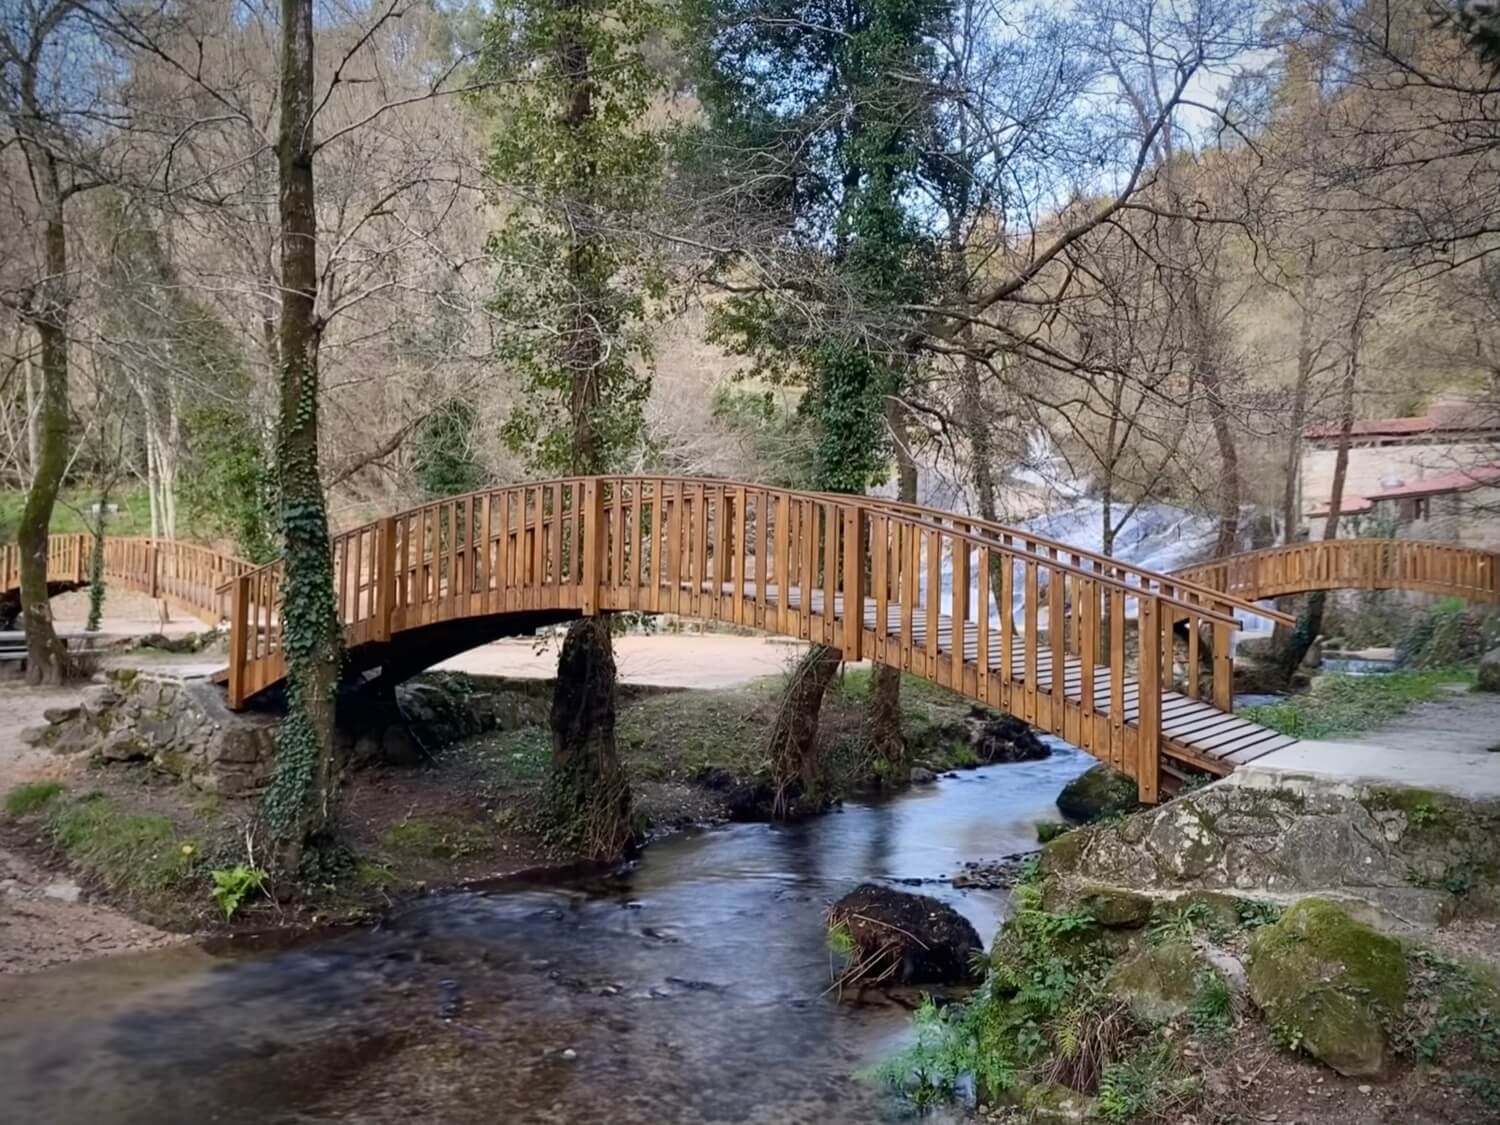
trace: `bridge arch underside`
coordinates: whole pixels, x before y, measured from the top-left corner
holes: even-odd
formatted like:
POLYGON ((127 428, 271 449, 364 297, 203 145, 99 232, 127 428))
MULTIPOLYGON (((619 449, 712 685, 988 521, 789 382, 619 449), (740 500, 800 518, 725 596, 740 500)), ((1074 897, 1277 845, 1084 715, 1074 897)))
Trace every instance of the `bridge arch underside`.
MULTIPOLYGON (((20 615, 21 607, 21 596, 19 587, 0 589, 0 630, 8 630, 14 627, 20 615)), ((89 583, 81 581, 49 581, 47 587, 49 599, 85 588, 89 583)))
MULTIPOLYGON (((912 622, 914 644, 902 653, 890 645, 889 662, 902 670, 947 687, 977 703, 1015 714, 1043 732, 1055 734, 1136 777, 1150 748, 1139 727, 1141 703, 1138 681, 1123 677, 1119 693, 1114 692, 1108 667, 1094 667, 1091 681, 1092 701, 1085 704, 1083 672, 1078 659, 1060 654, 1061 682, 1053 680, 1053 652, 1032 650, 1029 659, 1019 626, 1012 632, 1010 661, 1003 658, 999 622, 987 642, 982 675, 979 636, 966 636, 962 658, 955 660, 951 617, 941 616, 936 644, 929 647, 923 622, 912 622)), ((360 641, 349 635, 347 675, 363 690, 385 690, 453 657, 499 639, 532 635, 538 630, 585 616, 575 604, 551 608, 507 611, 396 627, 388 640, 360 641)), ((1220 711, 1209 703, 1173 690, 1162 694, 1157 772, 1159 790, 1171 792, 1195 772, 1218 776, 1296 741, 1220 711)), ((785 624, 776 589, 761 603, 751 588, 748 603, 737 602, 726 589, 716 598, 706 586, 697 606, 655 610, 622 606, 613 612, 608 603, 643 600, 601 592, 599 611, 651 616, 663 614, 747 628, 759 634, 836 645, 845 637, 842 596, 835 595, 835 614, 824 615, 822 592, 812 594, 810 614, 800 613, 800 591, 789 593, 785 624)), ((877 609, 872 598, 867 603, 860 647, 866 658, 879 651, 881 636, 875 627, 877 609)), ((251 706, 277 698, 285 669, 267 668, 273 679, 251 706)), ((900 605, 887 606, 888 630, 899 630, 900 605)), ((1188 639, 1180 623, 1173 632, 1184 650, 1188 639)), ((682 590, 682 602, 692 601, 691 590, 682 590)), ((663 588, 658 596, 669 603, 671 593, 663 588)))
POLYGON ((1486 550, 1447 543, 1414 540, 1350 539, 1293 544, 1234 556, 1177 571, 1177 576, 1225 594, 1251 601, 1331 591, 1395 591, 1461 598, 1473 602, 1500 603, 1500 555, 1486 550))

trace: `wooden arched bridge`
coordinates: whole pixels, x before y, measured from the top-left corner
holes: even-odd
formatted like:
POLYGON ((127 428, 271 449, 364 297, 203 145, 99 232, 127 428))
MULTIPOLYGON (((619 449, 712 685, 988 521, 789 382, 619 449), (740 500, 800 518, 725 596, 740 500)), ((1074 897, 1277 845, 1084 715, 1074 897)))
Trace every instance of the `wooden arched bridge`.
POLYGON ((1296 543, 1213 560, 1174 572, 1179 578, 1221 593, 1251 601, 1319 591, 1338 590, 1398 590, 1459 597, 1469 601, 1500 603, 1500 554, 1450 543, 1413 540, 1356 538, 1296 543))
MULTIPOLYGON (((1291 623, 1285 614, 1254 605, 1231 569, 1196 568, 1191 575, 1163 575, 1001 525, 875 498, 802 492, 710 479, 618 476, 563 479, 504 487, 424 505, 340 534, 334 539, 334 578, 352 673, 376 669, 397 680, 485 641, 586 615, 609 612, 667 613, 729 623, 841 648, 846 660, 876 660, 935 682, 1056 734, 1137 778, 1147 801, 1189 767, 1221 775, 1294 741, 1233 715, 1232 635, 1245 614, 1291 623)), ((279 562, 260 567, 187 544, 117 537, 106 541, 105 574, 109 583, 149 593, 207 621, 229 621, 229 666, 223 676, 231 704, 238 708, 285 677, 279 562)), ((90 542, 85 536, 54 536, 49 574, 65 584, 83 584, 90 542)), ((1480 588, 1483 570, 1446 568, 1454 592, 1480 588)), ((0 592, 15 584, 14 547, 0 558, 0 592)), ((1293 591, 1252 585, 1256 597, 1293 591)), ((1330 577, 1359 571, 1324 567, 1330 577)))

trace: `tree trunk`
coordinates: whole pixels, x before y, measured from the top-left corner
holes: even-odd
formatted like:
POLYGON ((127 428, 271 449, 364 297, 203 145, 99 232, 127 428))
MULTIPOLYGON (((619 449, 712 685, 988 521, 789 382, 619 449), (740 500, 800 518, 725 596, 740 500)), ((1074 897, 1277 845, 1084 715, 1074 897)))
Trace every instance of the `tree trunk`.
POLYGON ((43 152, 32 164, 43 225, 43 255, 47 275, 38 287, 29 316, 38 332, 42 382, 37 453, 33 465, 33 476, 17 532, 20 561, 20 594, 28 650, 26 679, 29 684, 60 685, 67 673, 67 652, 54 627, 47 587, 49 526, 68 460, 69 393, 67 244, 57 167, 50 154, 43 152))
MULTIPOLYGON (((899 787, 908 784, 911 766, 909 749, 903 728, 900 696, 901 676, 899 669, 875 662, 872 667, 871 696, 867 718, 868 739, 876 776, 884 786, 899 787)), ((917 469, 908 444, 907 410, 895 396, 888 399, 887 415, 894 441, 898 471, 898 500, 913 504, 917 498, 917 469)))
POLYGON ((285 569, 282 609, 287 666, 287 713, 281 728, 276 773, 266 799, 267 819, 287 850, 284 859, 295 859, 304 843, 328 826, 335 794, 334 701, 343 647, 333 592, 331 547, 318 456, 319 416, 318 351, 322 327, 315 307, 318 281, 313 156, 314 54, 312 0, 282 0, 281 103, 278 142, 282 304, 279 331, 281 364, 278 445, 285 569))
POLYGON ((1314 343, 1315 318, 1313 308, 1314 279, 1310 270, 1303 284, 1297 368, 1288 422, 1285 480, 1282 500, 1283 544, 1291 544, 1302 519, 1299 509, 1299 484, 1302 448, 1312 373, 1316 358, 1314 343))
POLYGON ((1220 373, 1212 360, 1200 372, 1206 390, 1211 423, 1219 453, 1220 471, 1218 517, 1218 531, 1214 548, 1214 557, 1233 555, 1238 550, 1241 501, 1241 484, 1237 448, 1227 406, 1224 400, 1220 373))
POLYGON ((86 626, 87 631, 94 632, 100 629, 106 592, 104 576, 105 537, 110 490, 109 480, 99 489, 98 507, 94 523, 89 566, 89 604, 86 626))
MULTIPOLYGON (((1364 298, 1354 312, 1350 328, 1349 348, 1340 395, 1339 434, 1329 500, 1329 512, 1323 532, 1324 541, 1333 542, 1338 535, 1355 413, 1355 392, 1358 378, 1360 349, 1362 340, 1364 298)), ((1311 592, 1288 642, 1281 650, 1278 665, 1283 680, 1289 683, 1321 631, 1327 598, 1326 591, 1311 592)))
POLYGON ((608 618, 598 617, 575 621, 569 629, 560 654, 551 712, 552 756, 544 794, 551 825, 589 857, 609 861, 623 854, 632 840, 630 790, 617 753, 615 729, 616 703, 616 676, 608 618))
POLYGON ((842 652, 837 647, 814 645, 801 660, 792 674, 770 737, 770 746, 774 783, 777 787, 772 814, 781 819, 821 810, 828 801, 827 776, 816 748, 822 701, 827 689, 842 661, 842 652))
MULTIPOLYGON (((605 860, 621 857, 633 839, 630 788, 618 754, 615 731, 617 696, 611 629, 606 616, 574 621, 569 627, 559 659, 552 714, 553 748, 546 785, 548 806, 554 825, 589 857, 605 860)), ((596 427, 603 391, 598 371, 605 350, 600 326, 611 318, 598 309, 590 270, 597 234, 575 223, 571 228, 565 269, 576 290, 565 358, 572 378, 569 393, 571 472, 592 475, 606 471, 608 456, 596 427)), ((585 131, 594 117, 590 51, 587 43, 564 32, 559 51, 568 81, 562 120, 566 129, 585 131)), ((579 166, 573 169, 577 209, 585 215, 591 210, 590 190, 594 187, 594 167, 586 139, 578 144, 579 166)))

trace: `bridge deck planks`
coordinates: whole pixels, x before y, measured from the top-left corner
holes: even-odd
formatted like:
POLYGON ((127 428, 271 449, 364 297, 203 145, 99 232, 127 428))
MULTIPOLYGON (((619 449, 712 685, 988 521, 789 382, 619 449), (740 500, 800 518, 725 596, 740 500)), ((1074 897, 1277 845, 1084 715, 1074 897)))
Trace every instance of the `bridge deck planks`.
MULTIPOLYGON (((1163 752, 1197 766, 1227 771, 1294 744, 1297 740, 1173 690, 1161 691, 1163 752)), ((1096 666, 1093 673, 1094 711, 1107 718, 1111 713, 1111 673, 1108 667, 1096 666)), ((1064 697, 1073 702, 1082 702, 1083 669, 1077 657, 1067 656, 1063 681, 1064 697)), ((1122 684, 1124 723, 1134 724, 1139 716, 1139 685, 1132 676, 1122 684)), ((1023 638, 1016 636, 1012 640, 1011 685, 1019 690, 1025 687, 1025 654, 1023 638)), ((1036 655, 1037 689, 1050 691, 1053 681, 1053 658, 1048 648, 1040 647, 1036 655)), ((938 617, 938 661, 952 657, 952 619, 946 614, 938 617)), ((964 665, 978 670, 977 626, 971 621, 965 626, 964 665)), ((993 627, 987 656, 989 673, 999 675, 1002 665, 997 625, 993 627)), ((887 632, 900 632, 902 605, 893 603, 886 605, 887 632)), ((914 650, 920 657, 926 648, 926 625, 919 619, 913 621, 914 650)), ((875 598, 866 598, 863 617, 866 629, 874 630, 878 616, 875 598)), ((811 592, 811 613, 816 618, 824 614, 824 594, 819 590, 811 592)), ((775 585, 768 585, 765 594, 766 605, 780 607, 780 592, 775 585)), ((801 610, 801 590, 788 591, 788 607, 801 610)), ((843 595, 835 596, 834 619, 842 622, 844 614, 843 595)), ((754 582, 746 583, 746 597, 754 596, 754 582)))

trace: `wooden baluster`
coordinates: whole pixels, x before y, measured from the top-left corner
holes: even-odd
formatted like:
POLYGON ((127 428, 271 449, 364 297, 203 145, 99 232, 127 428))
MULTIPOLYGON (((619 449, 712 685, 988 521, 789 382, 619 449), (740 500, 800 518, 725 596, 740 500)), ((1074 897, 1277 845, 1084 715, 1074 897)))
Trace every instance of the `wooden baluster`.
POLYGON ((1233 713, 1233 682, 1232 627, 1226 623, 1216 621, 1213 625, 1213 702, 1215 707, 1226 713, 1233 713))
POLYGON ((889 538, 890 530, 888 517, 878 509, 872 509, 868 514, 871 566, 871 592, 874 604, 874 650, 871 655, 874 660, 881 663, 890 663, 887 649, 889 598, 889 571, 891 559, 889 538))
MULTIPOLYGON (((1051 672, 1048 691, 1052 731, 1064 736, 1066 689, 1067 630, 1066 573, 1053 568, 1049 573, 1047 586, 1048 604, 1048 636, 1051 655, 1051 672)), ((1049 554, 1055 561, 1058 554, 1053 548, 1049 554)))
POLYGON ((816 504, 810 500, 798 502, 796 531, 798 542, 799 637, 810 641, 815 640, 812 627, 812 618, 817 575, 818 522, 816 504))
MULTIPOLYGON (((732 558, 727 560, 727 570, 732 583, 731 600, 732 613, 725 616, 741 625, 756 623, 756 614, 746 602, 746 568, 749 555, 746 542, 749 495, 744 489, 735 489, 732 499, 732 516, 729 533, 732 544, 732 558)), ((764 586, 765 553, 763 549, 754 555, 757 571, 757 591, 759 595, 764 586)), ((757 526, 763 527, 766 514, 765 492, 756 495, 755 505, 757 526)), ((757 597, 763 606, 764 597, 757 597)), ((762 534, 762 545, 765 540, 762 534)))
POLYGON ((846 661, 857 661, 863 659, 865 553, 863 542, 862 509, 857 503, 850 503, 844 511, 842 542, 843 556, 843 656, 846 661))
POLYGON ((1137 727, 1138 739, 1133 770, 1127 769, 1137 780, 1141 801, 1152 804, 1157 798, 1157 775, 1160 755, 1162 691, 1160 679, 1161 662, 1161 608, 1155 596, 1142 595, 1139 599, 1140 672, 1137 727))
POLYGON ((1196 616, 1191 614, 1186 617, 1188 627, 1186 681, 1186 694, 1193 699, 1199 698, 1200 633, 1202 624, 1196 616))
POLYGON ((682 589, 681 552, 684 497, 682 489, 674 484, 667 500, 666 518, 667 534, 665 575, 667 584, 666 609, 670 612, 679 613, 682 589))
POLYGON ((956 533, 951 540, 951 571, 952 577, 950 597, 951 615, 951 689, 960 692, 965 692, 965 662, 966 628, 968 609, 969 562, 969 542, 956 533))
POLYGON ((822 639, 825 644, 835 645, 839 643, 837 616, 837 603, 839 571, 839 523, 838 510, 833 503, 825 503, 819 506, 822 528, 822 566, 823 588, 822 611, 822 639))
POLYGON ((1010 553, 1001 552, 1000 593, 996 609, 1000 620, 1000 652, 999 656, 1001 697, 998 701, 1005 710, 1012 714, 1017 714, 1015 694, 1013 690, 1015 675, 1014 659, 1015 633, 1014 609, 1015 559, 1010 553))
POLYGON ((375 620, 374 639, 387 642, 391 637, 398 588, 396 551, 397 547, 397 517, 385 517, 379 524, 379 545, 375 555, 378 562, 378 605, 375 620))
POLYGON ((246 647, 250 608, 250 583, 248 577, 241 576, 234 581, 230 612, 228 702, 231 709, 239 709, 247 698, 247 656, 246 647))
POLYGON ((989 704, 996 702, 993 697, 989 663, 990 635, 990 583, 989 578, 991 567, 988 547, 981 543, 976 550, 977 575, 975 609, 977 637, 976 666, 976 693, 981 702, 989 704))
POLYGON ((1039 583, 1038 564, 1034 559, 1027 558, 1024 564, 1023 606, 1024 622, 1022 638, 1024 675, 1024 709, 1021 717, 1029 723, 1039 723, 1038 716, 1039 583))
POLYGON ((923 532, 926 554, 925 656, 924 674, 928 679, 937 680, 938 676, 940 628, 942 539, 941 531, 927 527, 923 532))
POLYGON ((708 576, 707 543, 707 527, 709 516, 705 486, 700 484, 695 486, 693 496, 693 536, 691 548, 692 563, 691 570, 693 587, 689 610, 701 617, 711 608, 705 606, 708 576))
MULTIPOLYGON (((581 571, 580 608, 585 616, 596 616, 600 611, 603 580, 603 562, 606 550, 603 486, 597 478, 588 478, 583 487, 582 509, 574 514, 582 516, 583 556, 581 571)), ((575 534, 578 533, 578 522, 575 518, 575 534)))
POLYGON ((1095 738, 1095 670, 1097 662, 1098 627, 1098 587, 1093 579, 1080 577, 1075 580, 1075 608, 1074 615, 1080 670, 1080 747, 1094 753, 1099 741, 1095 738))
POLYGON ((730 553, 733 549, 730 539, 733 516, 731 508, 736 506, 730 490, 724 486, 715 486, 706 490, 707 502, 711 506, 712 543, 711 565, 705 566, 705 580, 709 583, 707 597, 708 613, 717 620, 737 621, 738 613, 730 584, 732 572, 730 553))
POLYGON ((900 525, 901 549, 901 627, 900 652, 903 670, 918 672, 922 669, 917 649, 915 627, 915 609, 920 592, 922 536, 915 523, 904 522, 900 525))
MULTIPOLYGON (((774 517, 774 572, 765 576, 758 585, 768 586, 774 581, 776 592, 776 607, 774 612, 778 626, 777 630, 785 635, 795 636, 794 623, 789 613, 790 584, 788 575, 792 546, 789 539, 789 524, 791 503, 789 494, 783 492, 775 494, 774 513, 768 509, 766 514, 774 517)), ((769 629, 772 623, 769 610, 764 625, 769 629)), ((769 588, 764 596, 769 598, 769 588)))

